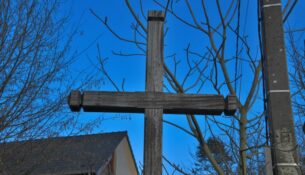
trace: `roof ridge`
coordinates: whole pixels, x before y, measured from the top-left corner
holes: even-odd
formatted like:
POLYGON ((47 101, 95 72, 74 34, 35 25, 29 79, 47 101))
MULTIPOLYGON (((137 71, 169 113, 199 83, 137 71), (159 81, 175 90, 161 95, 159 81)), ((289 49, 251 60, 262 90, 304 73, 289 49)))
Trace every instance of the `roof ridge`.
POLYGON ((112 132, 98 133, 89 134, 77 135, 60 136, 54 137, 50 137, 35 139, 24 140, 8 142, 4 142, 0 143, 0 145, 3 144, 18 143, 31 142, 35 142, 51 140, 64 139, 78 138, 85 137, 97 136, 114 135, 120 135, 120 134, 128 136, 126 135, 128 135, 128 131, 124 130, 126 131, 116 131, 112 132))

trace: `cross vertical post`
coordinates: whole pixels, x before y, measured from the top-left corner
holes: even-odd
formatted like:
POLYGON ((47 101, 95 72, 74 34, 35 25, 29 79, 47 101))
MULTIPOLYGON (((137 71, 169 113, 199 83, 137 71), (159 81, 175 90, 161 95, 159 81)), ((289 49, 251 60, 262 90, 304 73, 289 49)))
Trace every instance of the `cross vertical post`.
MULTIPOLYGON (((148 16, 147 44, 146 76, 146 92, 162 92, 163 86, 163 44, 163 37, 164 13, 161 11, 149 11, 148 16)), ((163 108, 145 108, 144 139, 144 175, 162 175, 162 123, 163 108)))

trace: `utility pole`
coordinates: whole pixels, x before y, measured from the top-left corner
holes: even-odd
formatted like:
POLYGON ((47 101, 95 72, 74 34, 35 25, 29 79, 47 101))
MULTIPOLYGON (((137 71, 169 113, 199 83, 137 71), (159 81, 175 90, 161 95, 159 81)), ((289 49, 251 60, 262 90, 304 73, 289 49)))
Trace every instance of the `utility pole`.
POLYGON ((261 7, 263 31, 262 35, 264 48, 264 77, 267 101, 267 116, 268 116, 271 140, 271 146, 272 160, 273 174, 280 175, 301 175, 300 167, 298 163, 299 161, 297 151, 297 145, 295 136, 293 116, 292 115, 291 101, 289 83, 288 72, 285 49, 282 16, 282 5, 280 0, 261 0, 261 7))

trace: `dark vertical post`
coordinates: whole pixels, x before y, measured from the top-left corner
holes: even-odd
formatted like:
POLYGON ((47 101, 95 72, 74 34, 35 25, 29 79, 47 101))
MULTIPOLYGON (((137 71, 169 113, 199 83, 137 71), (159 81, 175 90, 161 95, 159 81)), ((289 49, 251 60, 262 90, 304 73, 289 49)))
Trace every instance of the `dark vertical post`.
MULTIPOLYGON (((163 84, 163 33, 164 13, 160 11, 149 11, 148 16, 148 22, 147 45, 147 51, 146 74, 146 92, 162 92, 163 84)), ((162 175, 162 121, 163 109, 145 109, 144 146, 144 175, 162 175)))
POLYGON ((263 30, 264 52, 265 61, 264 62, 264 77, 266 84, 267 104, 270 129, 273 170, 274 174, 278 175, 297 174, 301 174, 298 164, 297 146, 295 138, 294 123, 292 113, 290 93, 288 74, 285 50, 282 16, 282 6, 280 0, 262 0, 262 4, 261 9, 263 21, 263 30))

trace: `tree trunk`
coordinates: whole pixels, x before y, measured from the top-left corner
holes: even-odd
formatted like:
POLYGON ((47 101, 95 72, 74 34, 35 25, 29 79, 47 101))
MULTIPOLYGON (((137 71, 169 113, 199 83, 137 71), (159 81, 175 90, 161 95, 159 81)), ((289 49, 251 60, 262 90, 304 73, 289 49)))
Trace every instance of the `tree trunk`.
POLYGON ((241 116, 239 126, 240 124, 240 132, 239 130, 240 138, 240 150, 239 167, 239 172, 238 170, 239 175, 246 175, 247 173, 247 166, 246 155, 247 141, 246 129, 247 121, 247 114, 244 109, 241 109, 241 116))

